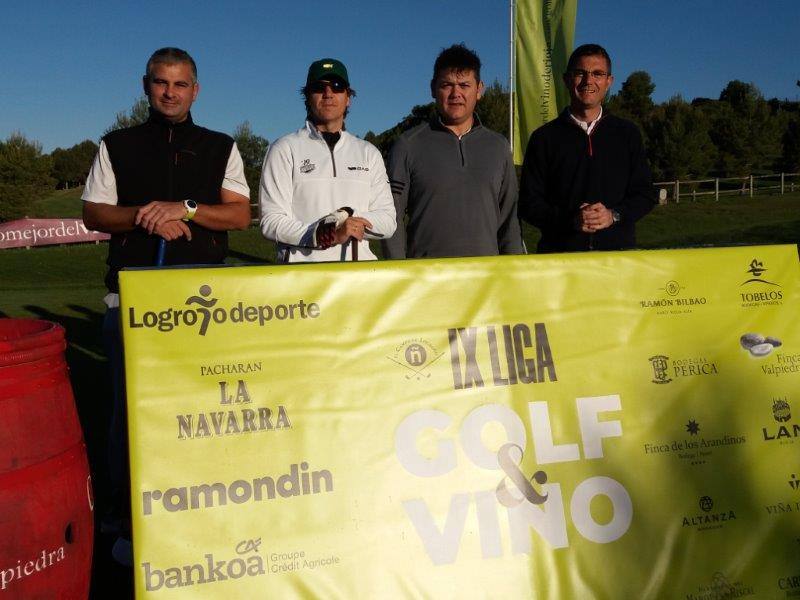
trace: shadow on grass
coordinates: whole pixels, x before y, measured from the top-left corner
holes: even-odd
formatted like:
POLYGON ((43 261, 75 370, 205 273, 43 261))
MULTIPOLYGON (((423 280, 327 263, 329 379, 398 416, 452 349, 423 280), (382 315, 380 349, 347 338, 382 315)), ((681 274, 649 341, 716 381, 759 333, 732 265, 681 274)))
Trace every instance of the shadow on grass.
POLYGON ((95 502, 95 531, 91 598, 133 598, 132 570, 116 564, 111 557, 111 547, 116 538, 100 533, 100 521, 107 511, 109 503, 107 457, 106 447, 111 405, 111 385, 102 342, 102 325, 104 314, 80 305, 69 304, 68 308, 81 316, 58 314, 38 305, 25 305, 25 309, 36 317, 61 324, 65 328, 68 345, 65 352, 77 410, 85 438, 92 477, 95 502))
POLYGON ((273 262, 267 258, 235 250, 228 250, 228 257, 245 263, 262 264, 273 262))
MULTIPOLYGON (((718 246, 760 245, 787 244, 800 244, 800 219, 775 225, 759 225, 732 230, 722 234, 718 232, 703 234, 690 234, 680 241, 680 245, 669 247, 718 246)), ((667 246, 661 240, 653 240, 641 246, 647 248, 663 248, 667 246)))

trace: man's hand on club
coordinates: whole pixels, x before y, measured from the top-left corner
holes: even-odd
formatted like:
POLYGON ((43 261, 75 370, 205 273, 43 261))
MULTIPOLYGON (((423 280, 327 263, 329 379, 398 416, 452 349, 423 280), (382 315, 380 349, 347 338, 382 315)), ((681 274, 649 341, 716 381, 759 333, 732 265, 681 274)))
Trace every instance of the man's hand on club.
POLYGON ((156 201, 152 201, 138 210, 135 219, 135 224, 140 226, 145 229, 151 234, 156 232, 156 227, 168 222, 179 222, 186 216, 187 212, 182 202, 156 201))
POLYGON ((191 231, 187 224, 180 220, 175 221, 169 221, 156 225, 153 232, 167 241, 171 241, 183 237, 190 241, 192 238, 191 231))
POLYGON ((354 238, 360 241, 364 239, 365 229, 373 228, 371 222, 361 217, 349 217, 340 225, 335 229, 334 236, 334 244, 341 244, 346 243, 349 238, 354 238))

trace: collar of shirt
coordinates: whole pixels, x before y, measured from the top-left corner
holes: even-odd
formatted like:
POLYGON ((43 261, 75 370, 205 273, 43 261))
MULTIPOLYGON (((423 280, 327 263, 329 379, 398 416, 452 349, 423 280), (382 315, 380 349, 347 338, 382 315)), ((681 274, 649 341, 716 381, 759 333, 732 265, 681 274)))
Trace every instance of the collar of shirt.
POLYGON ((602 117, 603 113, 603 109, 601 105, 599 114, 596 119, 588 123, 582 121, 573 115, 571 111, 569 113, 570 116, 575 123, 589 135, 591 134, 594 128, 599 121, 602 117))
MULTIPOLYGON (((460 141, 465 135, 470 133, 474 128, 482 126, 481 121, 477 113, 473 113, 473 121, 471 127, 466 131, 460 135, 455 134, 460 141)), ((444 130, 453 132, 443 123, 440 115, 437 112, 436 117, 436 123, 444 130)))

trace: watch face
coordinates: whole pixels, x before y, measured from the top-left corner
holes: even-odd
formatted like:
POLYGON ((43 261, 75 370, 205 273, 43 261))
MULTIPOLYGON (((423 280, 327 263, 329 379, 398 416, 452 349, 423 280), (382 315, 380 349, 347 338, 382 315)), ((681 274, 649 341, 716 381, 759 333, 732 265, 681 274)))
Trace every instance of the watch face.
POLYGON ((191 209, 196 209, 197 207, 197 203, 193 200, 187 200, 186 203, 187 207, 191 209))

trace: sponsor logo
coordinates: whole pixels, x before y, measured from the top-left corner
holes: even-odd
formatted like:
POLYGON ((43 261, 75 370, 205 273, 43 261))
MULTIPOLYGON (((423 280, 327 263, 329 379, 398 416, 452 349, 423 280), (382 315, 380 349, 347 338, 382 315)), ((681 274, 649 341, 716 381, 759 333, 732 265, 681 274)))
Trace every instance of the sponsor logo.
POLYGON ((348 166, 347 169, 351 171, 358 171, 369 172, 370 169, 368 167, 358 166, 348 166))
POLYGON ((789 598, 794 597, 800 597, 800 573, 778 578, 777 583, 778 589, 785 592, 785 597, 789 598))
POLYGON ((790 513, 792 514, 800 512, 800 501, 794 501, 790 500, 785 502, 782 501, 767 505, 764 508, 769 516, 777 516, 790 513))
POLYGON ((780 377, 786 375, 800 373, 800 354, 789 354, 782 352, 776 352, 771 361, 766 364, 761 365, 762 374, 775 377, 780 377))
POLYGON ((525 322, 515 324, 491 325, 480 327, 465 327, 448 329, 448 336, 454 389, 458 390, 484 386, 484 373, 491 371, 491 383, 496 386, 552 382, 557 381, 556 368, 547 333, 545 323, 535 323, 532 330, 525 322), (477 360, 479 356, 489 356, 489 368, 477 360))
POLYGON ((701 430, 700 424, 695 419, 690 419, 685 425, 685 430, 691 437, 682 439, 644 444, 644 451, 646 455, 673 455, 682 460, 687 461, 694 466, 704 464, 711 459, 715 450, 746 443, 746 437, 742 435, 725 435, 721 437, 705 438, 707 437, 695 438, 701 430))
POLYGON ((253 540, 244 540, 235 546, 235 556, 228 556, 219 561, 212 553, 208 553, 198 562, 177 566, 154 566, 149 562, 143 562, 141 566, 146 591, 157 591, 163 588, 170 589, 196 585, 200 585, 263 575, 266 573, 263 560, 259 553, 261 538, 253 540))
POLYGON ((430 378, 431 374, 429 368, 445 354, 437 350, 435 346, 426 340, 419 338, 405 340, 395 347, 392 355, 386 357, 387 359, 405 369, 405 379, 409 380, 412 379, 420 380, 430 378))
POLYGON ((668 367, 668 357, 664 355, 656 355, 649 358, 653 371, 653 377, 652 382, 658 384, 665 384, 673 380, 668 375, 667 371, 668 367))
POLYGON ((671 296, 677 296, 684 287, 680 285, 677 281, 672 280, 668 281, 664 288, 663 288, 666 293, 671 296))
POLYGON ((96 241, 109 239, 110 235, 90 230, 85 225, 81 219, 28 219, 23 219, 0 223, 0 249, 18 247, 24 247, 92 241, 96 241))
POLYGON ((745 271, 751 275, 751 277, 747 279, 741 284, 742 286, 755 283, 760 283, 780 287, 779 284, 769 281, 762 276, 768 269, 764 267, 764 263, 755 258, 749 263, 749 268, 745 271))
POLYGON ((782 346, 782 341, 776 337, 772 336, 765 336, 759 333, 746 333, 740 336, 739 342, 742 349, 748 352, 751 357, 756 358, 763 358, 772 353, 775 348, 782 346))
MULTIPOLYGON (((795 498, 785 498, 781 501, 775 501, 763 507, 769 516, 774 517, 786 514, 795 514, 800 512, 800 500, 796 500, 800 487, 800 480, 794 472, 787 478, 787 483, 791 491, 795 494, 795 498)), ((800 542, 800 537, 797 541, 800 542)))
POLYGON ((691 357, 672 359, 665 355, 654 355, 649 358, 653 372, 652 383, 659 384, 666 384, 671 382, 675 378, 717 375, 718 371, 716 363, 704 357, 691 357))
POLYGON ((245 408, 239 410, 217 411, 192 414, 192 413, 176 415, 178 430, 177 439, 188 439, 235 435, 267 431, 276 431, 292 428, 285 406, 278 406, 277 412, 267 407, 245 408))
POLYGON ((705 495, 699 498, 698 505, 702 512, 692 515, 684 515, 682 518, 682 525, 684 528, 689 527, 698 531, 702 531, 722 528, 726 523, 736 520, 736 516, 734 510, 719 510, 714 512, 715 503, 710 496, 705 495))
POLYGON ((800 436, 800 424, 794 422, 790 422, 792 417, 791 411, 791 407, 786 397, 781 398, 773 398, 772 409, 772 413, 774 421, 780 424, 778 427, 768 426, 762 428, 762 432, 764 441, 777 441, 780 443, 794 443, 800 436))
POLYGON ((301 163, 299 169, 301 173, 306 174, 312 172, 316 167, 316 165, 312 163, 310 159, 304 159, 301 163))
POLYGON ((57 563, 65 559, 65 551, 63 546, 51 551, 42 550, 41 553, 26 561, 22 559, 17 560, 15 565, 4 567, 0 564, 0 591, 13 588, 14 584, 27 577, 34 576, 57 563))
POLYGON ((657 289, 664 294, 660 297, 638 300, 639 307, 643 309, 652 310, 657 314, 671 314, 692 313, 694 308, 708 304, 707 298, 703 296, 692 296, 681 293, 686 288, 676 281, 670 280, 662 287, 657 289))
POLYGON ((262 327, 272 320, 298 320, 319 317, 321 311, 317 303, 307 303, 303 300, 290 304, 245 305, 242 301, 226 306, 218 305, 219 298, 211 298, 212 288, 205 284, 198 289, 199 295, 189 296, 184 303, 188 308, 175 308, 171 307, 156 311, 149 311, 139 314, 134 306, 128 308, 128 327, 132 329, 141 328, 154 329, 164 334, 180 327, 198 327, 198 335, 205 336, 211 324, 231 323, 236 324, 254 324, 262 327))
POLYGON ((698 587, 696 592, 690 592, 685 595, 686 600, 730 600, 755 595, 753 586, 738 581, 731 583, 722 572, 717 572, 713 574, 710 584, 703 584, 698 587))
POLYGON ((253 362, 227 363, 218 363, 203 365, 200 366, 200 376, 202 377, 211 375, 215 376, 235 374, 248 374, 262 371, 262 361, 251 361, 253 362))
POLYGON ((763 276, 768 270, 762 261, 755 258, 750 263, 745 272, 749 275, 740 285, 741 288, 747 286, 744 291, 740 291, 741 307, 752 307, 766 305, 777 305, 782 304, 782 290, 778 289, 769 289, 756 291, 752 289, 752 286, 770 286, 773 288, 781 288, 780 284, 769 280, 763 276))
MULTIPOLYGON (((208 412, 176 414, 178 429, 177 438, 181 440, 227 435, 236 435, 267 431, 277 431, 293 427, 284 406, 280 405, 275 409, 262 406, 258 407, 252 406, 252 398, 245 379, 238 379, 235 383, 223 380, 218 382, 219 390, 219 409, 208 412)), ((241 364, 227 365, 247 368, 241 364)))
POLYGON ((791 407, 785 398, 774 398, 772 407, 773 417, 776 422, 783 423, 789 421, 791 418, 791 407))
POLYGON ((237 479, 228 483, 217 482, 211 483, 201 483, 189 486, 171 487, 165 490, 155 489, 142 492, 142 514, 147 517, 159 508, 167 512, 179 512, 193 510, 201 510, 234 504, 272 500, 278 497, 289 498, 313 494, 330 493, 334 490, 333 474, 328 470, 309 471, 309 464, 305 461, 298 464, 291 464, 288 472, 277 477, 271 476, 261 476, 249 480, 237 479))
POLYGON ((307 557, 305 551, 299 550, 300 551, 278 552, 270 552, 269 559, 270 564, 269 569, 271 573, 279 573, 296 572, 302 570, 313 570, 319 568, 335 565, 341 562, 339 556, 334 555, 330 555, 318 558, 313 558, 307 557))

